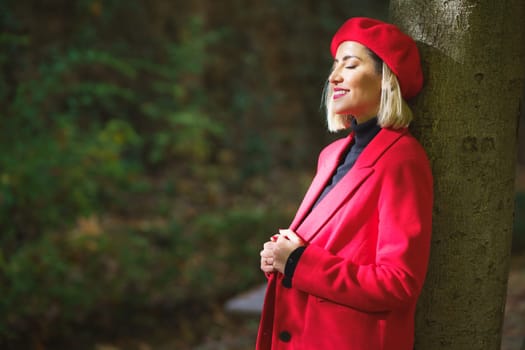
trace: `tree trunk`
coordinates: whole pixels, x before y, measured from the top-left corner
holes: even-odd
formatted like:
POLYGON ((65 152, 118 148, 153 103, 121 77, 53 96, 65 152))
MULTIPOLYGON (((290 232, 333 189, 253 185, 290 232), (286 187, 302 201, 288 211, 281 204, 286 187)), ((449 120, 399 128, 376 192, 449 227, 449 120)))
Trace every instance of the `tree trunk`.
POLYGON ((516 152, 517 119, 523 83, 524 51, 523 23, 525 3, 521 0, 450 0, 391 0, 390 7, 391 21, 397 24, 416 40, 421 50, 426 82, 423 92, 414 103, 416 119, 414 131, 426 149, 431 160, 435 179, 435 208, 431 259, 426 282, 417 312, 416 349, 431 350, 436 349, 500 349, 501 336, 510 256, 516 152))

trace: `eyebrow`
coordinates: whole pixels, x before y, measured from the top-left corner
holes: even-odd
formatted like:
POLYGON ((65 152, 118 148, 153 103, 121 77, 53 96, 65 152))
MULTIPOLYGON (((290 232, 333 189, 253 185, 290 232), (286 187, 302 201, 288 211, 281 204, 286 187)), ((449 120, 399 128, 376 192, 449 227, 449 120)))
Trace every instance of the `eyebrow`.
MULTIPOLYGON (((357 56, 353 55, 347 55, 343 57, 342 60, 343 61, 350 60, 348 59, 355 58, 361 60, 361 58, 357 56)), ((334 59, 334 61, 335 63, 340 62, 336 59, 334 59)))

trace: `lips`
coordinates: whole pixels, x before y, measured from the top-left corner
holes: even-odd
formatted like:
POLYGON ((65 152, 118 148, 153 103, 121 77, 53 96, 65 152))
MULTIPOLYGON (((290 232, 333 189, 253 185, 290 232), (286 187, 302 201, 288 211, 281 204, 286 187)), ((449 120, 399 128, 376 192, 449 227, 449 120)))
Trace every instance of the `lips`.
POLYGON ((342 97, 346 95, 349 91, 350 90, 347 90, 339 88, 335 88, 333 93, 332 97, 334 100, 342 97))

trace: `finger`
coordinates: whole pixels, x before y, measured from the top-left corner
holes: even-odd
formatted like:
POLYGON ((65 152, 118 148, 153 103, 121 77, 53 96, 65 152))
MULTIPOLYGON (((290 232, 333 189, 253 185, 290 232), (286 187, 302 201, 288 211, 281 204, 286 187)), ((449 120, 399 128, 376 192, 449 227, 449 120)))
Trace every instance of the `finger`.
POLYGON ((280 229, 279 231, 281 236, 282 236, 287 239, 289 239, 290 235, 293 235, 293 231, 292 231, 288 229, 280 229))
POLYGON ((278 244, 284 240, 288 240, 288 239, 285 235, 279 234, 281 235, 277 235, 277 239, 275 243, 278 244))
POLYGON ((275 250, 284 247, 282 246, 287 246, 293 243, 288 237, 288 236, 283 235, 279 235, 279 237, 276 243, 276 245, 273 249, 275 250))
POLYGON ((273 266, 264 265, 266 266, 261 266, 261 270, 266 273, 270 273, 274 272, 274 270, 273 266))
POLYGON ((265 244, 264 242, 263 248, 266 250, 273 250, 273 249, 275 246, 275 242, 266 242, 265 244))
POLYGON ((275 253, 264 250, 263 252, 262 250, 260 254, 261 258, 273 258, 275 253))
POLYGON ((273 265, 274 260, 273 256, 261 256, 261 265, 273 265))
POLYGON ((284 230, 280 230, 280 234, 284 236, 288 239, 295 243, 300 244, 302 244, 302 240, 294 231, 287 229, 282 229, 284 230))
POLYGON ((269 273, 273 272, 275 270, 273 266, 273 264, 269 264, 267 260, 267 259, 262 258, 264 259, 261 259, 260 269, 264 272, 269 273))

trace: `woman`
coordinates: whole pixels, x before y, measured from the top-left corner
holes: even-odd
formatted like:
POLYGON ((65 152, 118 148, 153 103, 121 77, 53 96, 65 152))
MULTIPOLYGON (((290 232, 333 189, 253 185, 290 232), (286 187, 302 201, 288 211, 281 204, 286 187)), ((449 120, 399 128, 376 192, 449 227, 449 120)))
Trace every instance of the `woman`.
POLYGON ((425 152, 407 129, 413 115, 404 101, 418 94, 422 86, 422 75, 418 50, 413 40, 393 25, 369 18, 350 18, 335 34, 330 45, 334 64, 328 80, 325 96, 328 126, 331 131, 351 128, 350 135, 327 146, 320 154, 316 175, 289 229, 283 230, 265 243, 261 254, 261 268, 269 279, 257 341, 257 350, 295 349, 306 350, 378 350, 382 349, 401 350, 413 349, 415 308, 426 274, 430 243, 433 193, 431 172, 425 152))

